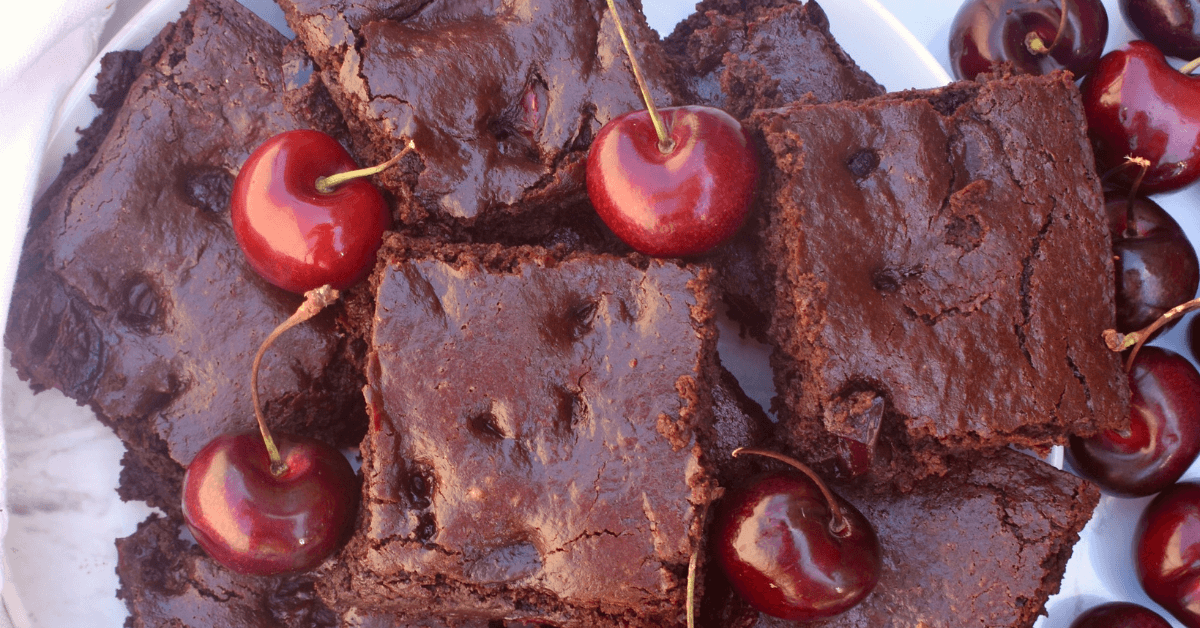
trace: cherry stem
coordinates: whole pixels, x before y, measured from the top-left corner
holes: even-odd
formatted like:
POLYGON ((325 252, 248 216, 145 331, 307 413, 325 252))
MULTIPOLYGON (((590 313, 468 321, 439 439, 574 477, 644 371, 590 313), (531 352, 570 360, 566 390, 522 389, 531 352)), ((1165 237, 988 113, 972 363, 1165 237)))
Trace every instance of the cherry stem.
POLYGON ((747 448, 739 447, 732 452, 731 456, 736 458, 743 454, 750 454, 770 458, 787 464, 802 472, 815 483, 827 501, 832 515, 829 526, 831 532, 840 537, 848 531, 849 523, 843 514, 835 496, 828 488, 822 479, 806 465, 786 455, 771 451, 754 448, 747 448))
POLYGON ((1038 55, 1047 55, 1059 44, 1067 24, 1067 19, 1066 0, 1064 0, 1062 8, 1060 10, 1060 21, 1054 38, 1048 47, 1044 41, 1036 31, 1030 31, 1025 38, 1025 44, 1027 49, 1031 54, 1038 55))
POLYGON ((616 25, 619 34, 630 61, 635 80, 640 90, 659 140, 658 147, 662 153, 667 154, 674 150, 675 144, 655 106, 648 87, 642 74, 631 44, 622 23, 613 0, 607 0, 607 5, 616 25))
POLYGON ((1113 329, 1108 329, 1103 332, 1103 338, 1107 346, 1111 351, 1118 352, 1133 348, 1125 364, 1125 370, 1130 372, 1134 360, 1143 345, 1159 330, 1180 316, 1187 313, 1200 308, 1200 297, 1179 305, 1169 310, 1145 328, 1125 335, 1113 329))
POLYGON ((319 177, 315 182, 315 186, 318 192, 326 194, 332 193, 338 186, 352 180, 377 174, 397 163, 404 156, 415 149, 415 142, 410 139, 403 150, 385 162, 373 167, 344 172, 328 176, 319 177))
POLYGON ((265 417, 261 409, 258 390, 258 377, 262 359, 267 349, 286 331, 312 318, 326 307, 339 299, 339 292, 330 285, 325 285, 305 293, 305 300, 293 315, 274 329, 261 345, 253 361, 251 376, 251 387, 252 399, 256 420, 270 460, 272 474, 278 477, 287 471, 287 465, 282 459, 266 423, 265 417))
POLYGON ((1134 214, 1134 204, 1138 190, 1151 164, 1149 160, 1143 157, 1127 156, 1125 162, 1141 166, 1140 170, 1131 186, 1127 199, 1127 205, 1126 226, 1125 233, 1126 237, 1132 237, 1136 236, 1137 232, 1134 226, 1135 219, 1134 214))
POLYGON ((699 551, 697 550, 692 553, 689 561, 687 577, 685 608, 686 606, 686 622, 687 628, 694 628, 695 624, 694 618, 695 614, 695 585, 696 581, 699 551))
POLYGON ((1180 68, 1180 72, 1184 74, 1190 74, 1194 72, 1197 68, 1200 68, 1200 57, 1189 62, 1180 68))

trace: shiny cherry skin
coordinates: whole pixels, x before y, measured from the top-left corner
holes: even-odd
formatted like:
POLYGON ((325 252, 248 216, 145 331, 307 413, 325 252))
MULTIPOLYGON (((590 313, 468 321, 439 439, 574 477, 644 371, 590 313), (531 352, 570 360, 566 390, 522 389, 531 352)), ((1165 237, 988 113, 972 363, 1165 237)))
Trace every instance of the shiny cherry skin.
POLYGON ((1129 333, 1146 327, 1172 308, 1192 299, 1200 285, 1200 262, 1193 247, 1176 221, 1153 200, 1138 196, 1130 200, 1128 193, 1107 192, 1105 198, 1113 249, 1116 285, 1117 331, 1129 333))
POLYGON ((1109 602, 1089 609, 1075 619, 1069 628, 1170 628, 1170 623, 1153 611, 1140 605, 1128 602, 1109 602))
POLYGON ((1080 78, 1090 71, 1101 57, 1108 31, 1108 16, 1101 0, 967 0, 960 8, 951 25, 950 40, 950 57, 952 70, 957 78, 969 80, 990 71, 995 63, 1010 62, 1016 72, 1026 74, 1045 74, 1065 68, 1080 78))
POLYGON ((1200 484, 1193 482, 1182 482, 1166 488, 1152 500, 1139 519, 1134 538, 1136 574, 1148 596, 1189 628, 1200 628, 1200 484))
POLYGON ((706 252, 732 236, 743 223, 753 200, 758 174, 758 161, 750 136, 736 119, 718 108, 688 106, 659 110, 675 144, 671 151, 663 153, 648 113, 642 110, 621 114, 602 127, 590 147, 587 164, 587 189, 590 200, 603 221, 621 240, 639 252, 656 257, 684 257, 706 252))
POLYGON ((283 434, 274 437, 287 470, 279 476, 272 473, 270 459, 259 432, 218 436, 205 447, 189 465, 185 476, 182 505, 186 524, 202 548, 217 562, 238 573, 263 576, 308 571, 334 552, 349 535, 358 505, 359 483, 348 461, 337 449, 313 439, 283 434))
POLYGON ((1130 426, 1126 431, 1105 431, 1091 438, 1071 437, 1068 451, 1072 464, 1083 475, 1111 493, 1127 497, 1152 495, 1175 483, 1190 466, 1200 452, 1200 375, 1187 359, 1166 349, 1146 345, 1138 352, 1128 376, 1131 391, 1130 426))
MULTIPOLYGON (((1143 157, 1151 163, 1137 191, 1143 195, 1179 189, 1200 178, 1200 76, 1185 75, 1171 67, 1157 48, 1145 41, 1133 41, 1104 56, 1093 73, 1086 78, 1081 87, 1089 131, 1100 171, 1108 171, 1123 164, 1128 156, 1143 157)), ((1115 173, 1114 181, 1129 186, 1137 174, 1137 169, 1125 167, 1115 173)))
POLYGON ((1200 0, 1119 0, 1118 5, 1126 21, 1139 38, 1150 42, 1168 56, 1189 60, 1200 57, 1200 0))
POLYGON ((372 269, 384 231, 392 225, 390 211, 381 193, 366 179, 357 179, 338 185, 330 194, 318 191, 315 184, 318 178, 357 169, 357 165, 347 151, 332 137, 314 130, 293 130, 274 136, 257 148, 243 165, 236 178, 231 199, 231 217, 235 236, 252 268, 270 283, 286 290, 300 294, 326 284, 342 289, 357 283, 372 269))
POLYGON ((811 621, 832 617, 845 611, 861 601, 873 590, 879 579, 882 567, 882 549, 873 527, 857 509, 839 497, 839 504, 849 526, 838 534, 830 530, 831 512, 823 495, 809 478, 790 472, 773 472, 756 478, 743 488, 726 494, 718 507, 711 536, 716 559, 734 589, 757 610, 786 620, 811 621))

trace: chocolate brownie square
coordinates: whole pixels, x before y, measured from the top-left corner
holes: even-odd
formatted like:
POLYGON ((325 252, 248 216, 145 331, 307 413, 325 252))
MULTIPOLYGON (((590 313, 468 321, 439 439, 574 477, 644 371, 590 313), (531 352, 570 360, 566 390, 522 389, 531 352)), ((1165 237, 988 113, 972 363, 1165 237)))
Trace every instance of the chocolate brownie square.
POLYGON ((1120 428, 1128 419, 1128 389, 1117 355, 1107 350, 1100 336, 1114 321, 1111 246, 1078 90, 1067 74, 1042 77, 1011 77, 854 103, 790 107, 757 112, 748 122, 761 139, 770 163, 763 189, 767 212, 761 270, 775 280, 775 298, 770 330, 778 396, 775 408, 789 427, 789 443, 809 462, 838 461, 842 471, 875 471, 880 477, 911 478, 942 471, 945 454, 1006 446, 1042 447, 1102 429, 1120 428))
POLYGON ((370 343, 367 396, 371 423, 362 445, 364 494, 358 530, 317 586, 332 608, 544 622, 556 626, 676 625, 682 620, 687 564, 702 542, 704 513, 715 492, 714 465, 705 447, 713 441, 713 387, 720 379, 709 269, 655 260, 554 252, 540 248, 441 244, 394 235, 386 241, 375 279, 376 309, 370 343))
MULTIPOLYGON (((347 118, 365 159, 383 161, 414 139, 417 155, 380 176, 385 185, 403 199, 400 217, 411 225, 428 218, 473 227, 493 240, 501 234, 518 234, 533 239, 551 230, 564 213, 587 211, 584 183, 585 156, 593 134, 612 117, 644 106, 606 3, 589 0, 561 0, 530 2, 376 2, 345 0, 285 0, 281 3, 290 25, 325 72, 323 76, 347 118)), ((637 0, 616 2, 657 105, 676 104, 672 82, 675 74, 653 31, 646 25, 637 0)))
POLYGON ((882 95, 885 88, 857 66, 831 35, 827 16, 817 2, 791 0, 704 0, 697 4, 696 13, 681 22, 664 42, 664 48, 681 69, 683 86, 690 92, 689 102, 702 103, 724 109, 736 117, 743 118, 755 109, 779 107, 792 102, 807 100, 820 103, 862 99, 882 95))
MULTIPOLYGON (((881 626, 920 626, 930 628, 956 628, 979 625, 997 628, 1029 628, 1043 612, 1047 598, 1056 592, 1080 530, 1089 521, 1101 493, 1088 482, 1021 453, 1003 449, 990 456, 952 461, 951 473, 917 482, 909 493, 886 492, 864 483, 837 483, 833 488, 861 511, 875 525, 883 550, 883 570, 877 587, 861 604, 834 618, 806 625, 834 628, 875 628, 881 626)), ((711 574, 698 625, 715 628, 772 628, 797 625, 755 612, 732 593, 718 572, 711 574)))
MULTIPOLYGON (((102 85, 107 101, 125 101, 115 114, 102 116, 83 149, 91 158, 73 160, 78 172, 67 172, 36 207, 20 265, 5 339, 18 372, 35 389, 56 388, 89 407, 127 443, 121 494, 177 514, 183 467, 216 434, 254 429, 249 382, 251 361, 260 342, 295 309, 301 299, 266 284, 247 266, 230 227, 228 204, 234 174, 252 149, 271 135, 288 129, 313 127, 344 135, 339 115, 319 83, 305 83, 299 75, 307 58, 276 31, 234 0, 196 0, 177 22, 166 27, 140 56, 140 65, 108 75, 125 78, 121 97, 102 85)), ((336 330, 331 313, 286 335, 266 357, 259 384, 269 421, 279 430, 306 434, 345 444, 357 442, 366 426, 360 374, 346 357, 353 349, 348 338, 336 330)))

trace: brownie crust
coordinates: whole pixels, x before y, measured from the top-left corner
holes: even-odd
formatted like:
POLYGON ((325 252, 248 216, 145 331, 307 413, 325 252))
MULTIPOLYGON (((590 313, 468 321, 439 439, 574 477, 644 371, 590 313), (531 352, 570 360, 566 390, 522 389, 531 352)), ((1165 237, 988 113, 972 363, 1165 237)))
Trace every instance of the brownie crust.
POLYGON ((851 104, 799 105, 756 113, 748 122, 761 138, 774 168, 768 168, 762 272, 775 278, 775 302, 770 331, 778 397, 775 409, 791 428, 789 442, 812 462, 840 460, 841 471, 874 471, 884 477, 943 472, 942 456, 957 451, 1062 443, 1068 435, 1120 428, 1128 419, 1128 391, 1117 355, 1106 348, 1101 334, 1114 323, 1114 302, 1109 234, 1077 89, 1068 75, 1009 77, 851 104))

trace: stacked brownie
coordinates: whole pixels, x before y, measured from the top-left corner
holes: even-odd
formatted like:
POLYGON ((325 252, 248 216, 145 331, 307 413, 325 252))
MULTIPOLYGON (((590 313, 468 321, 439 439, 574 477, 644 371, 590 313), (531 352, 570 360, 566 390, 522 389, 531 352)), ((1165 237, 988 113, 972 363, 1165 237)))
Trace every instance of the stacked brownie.
POLYGON ((596 222, 583 190, 583 164, 591 137, 606 120, 642 104, 610 16, 601 2, 281 1, 298 41, 290 44, 233 0, 197 0, 144 51, 112 58, 100 85, 105 111, 34 214, 5 339, 20 373, 36 388, 56 387, 89 406, 128 444, 121 494, 164 509, 117 546, 130 626, 682 626, 688 561, 700 558, 703 626, 780 625, 744 606, 706 561, 706 517, 712 503, 765 465, 728 456, 739 445, 780 449, 820 466, 878 529, 885 555, 882 583, 863 604, 826 625, 1030 626, 1056 588, 1072 544, 1099 497, 1094 487, 1005 446, 1042 446, 1125 421, 1128 399, 1118 365, 1098 339, 1112 319, 1111 267, 1074 86, 1060 77, 997 80, 889 96, 834 41, 819 5, 781 0, 707 0, 661 44, 634 2, 618 2, 658 103, 709 103, 742 117, 760 141, 764 170, 759 201, 737 239, 698 260, 653 260, 632 253, 596 222), (375 273, 332 311, 285 334, 269 354, 260 383, 271 425, 361 450, 362 506, 351 542, 313 572, 270 579, 232 575, 180 535, 178 495, 184 465, 215 434, 252 428, 248 363, 261 339, 299 304, 253 275, 234 243, 227 208, 233 174, 255 145, 293 127, 324 129, 352 148, 361 162, 383 161, 411 138, 418 149, 381 177, 400 226, 386 237, 375 273), (772 344, 778 397, 769 419, 719 363, 715 320, 725 304, 772 344), (1023 101, 1041 93, 1035 119, 1023 101))

